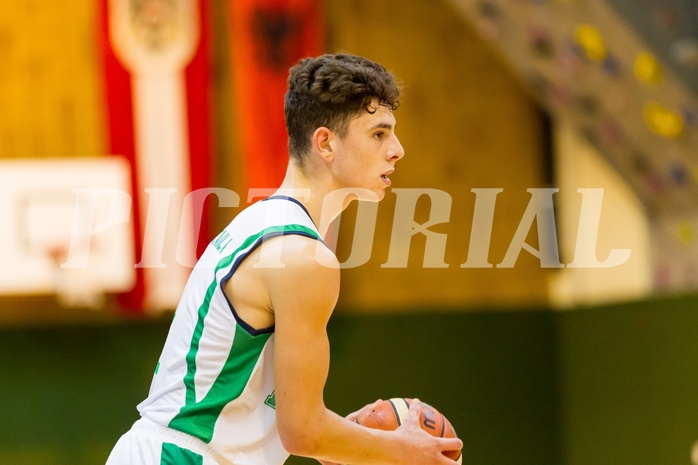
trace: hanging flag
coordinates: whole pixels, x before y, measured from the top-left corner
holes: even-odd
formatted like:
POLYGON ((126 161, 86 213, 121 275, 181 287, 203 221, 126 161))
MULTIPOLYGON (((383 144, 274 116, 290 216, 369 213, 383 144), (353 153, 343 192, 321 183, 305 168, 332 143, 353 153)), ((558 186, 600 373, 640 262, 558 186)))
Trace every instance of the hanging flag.
POLYGON ((209 239, 207 229, 208 215, 203 212, 201 197, 191 195, 197 189, 210 187, 210 157, 208 22, 205 0, 182 0, 174 2, 155 0, 101 0, 102 49, 104 65, 109 144, 112 154, 124 156, 129 160, 132 170, 133 221, 136 249, 135 265, 137 272, 137 283, 133 291, 123 297, 122 303, 128 311, 154 311, 174 309, 193 265, 209 239))
POLYGON ((286 91, 289 68, 302 58, 322 54, 324 47, 324 23, 320 0, 234 0, 229 3, 231 18, 230 24, 231 60, 235 87, 234 96, 241 135, 243 155, 244 182, 247 188, 277 188, 284 177, 288 160, 288 142, 283 109, 283 99, 286 91))

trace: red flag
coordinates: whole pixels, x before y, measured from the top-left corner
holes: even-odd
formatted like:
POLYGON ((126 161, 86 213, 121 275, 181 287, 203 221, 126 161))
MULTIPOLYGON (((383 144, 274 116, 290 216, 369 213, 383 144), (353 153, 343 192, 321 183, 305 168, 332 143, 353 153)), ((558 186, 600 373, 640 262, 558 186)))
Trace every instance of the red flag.
MULTIPOLYGON (((132 217, 136 255, 142 248, 141 234, 140 207, 137 200, 138 192, 135 165, 135 154, 133 130, 133 118, 130 75, 118 60, 110 43, 108 35, 108 0, 100 1, 98 28, 100 32, 100 41, 104 71, 104 81, 108 145, 110 154, 120 155, 128 159, 131 166, 131 183, 133 191, 134 201, 132 205, 133 213, 132 217)), ((134 313, 142 311, 141 306, 144 291, 143 286, 143 268, 136 268, 136 282, 133 290, 122 296, 120 300, 124 307, 124 311, 134 313)), ((134 264, 139 261, 134 256, 134 264)))
POLYGON ((203 250, 210 239, 208 232, 208 214, 195 204, 193 213, 184 208, 184 198, 197 189, 210 187, 210 158, 209 85, 210 65, 208 36, 210 28, 206 0, 189 0, 180 2, 101 0, 99 26, 104 67, 105 97, 110 153, 128 158, 132 169, 133 222, 136 254, 137 283, 133 290, 120 299, 126 311, 133 312, 174 308, 194 260, 203 250), (154 197, 163 200, 167 204, 153 202, 154 197))
POLYGON ((288 158, 288 143, 283 110, 283 99, 287 86, 288 70, 301 58, 320 55, 324 48, 324 24, 320 0, 235 0, 230 3, 232 21, 230 29, 233 76, 236 86, 234 95, 241 134, 246 188, 273 188, 279 186, 285 174, 288 158))

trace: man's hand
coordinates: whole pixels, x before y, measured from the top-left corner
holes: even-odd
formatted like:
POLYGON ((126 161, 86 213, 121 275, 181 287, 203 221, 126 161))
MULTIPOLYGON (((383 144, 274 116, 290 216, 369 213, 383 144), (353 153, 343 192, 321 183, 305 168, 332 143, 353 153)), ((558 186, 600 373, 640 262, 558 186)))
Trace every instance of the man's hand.
MULTIPOLYGON (((422 403, 417 399, 413 399, 406 417, 402 424, 395 432, 401 436, 407 447, 400 449, 406 455, 400 463, 438 463, 444 465, 451 465, 456 462, 442 454, 447 451, 462 450, 462 441, 457 438, 441 438, 433 436, 421 428, 422 403)), ((359 414, 373 407, 382 400, 377 401, 349 414, 345 418, 353 422, 359 414)), ((341 465, 337 463, 319 460, 322 465, 341 465)))
POLYGON ((408 413, 403 423, 396 431, 407 439, 408 444, 418 446, 413 448, 409 453, 409 461, 404 463, 434 463, 433 461, 435 456, 439 458, 438 463, 446 465, 456 463, 442 453, 448 451, 461 450, 463 445, 461 440, 457 438, 440 438, 433 436, 422 429, 421 424, 422 402, 415 398, 411 401, 408 413))

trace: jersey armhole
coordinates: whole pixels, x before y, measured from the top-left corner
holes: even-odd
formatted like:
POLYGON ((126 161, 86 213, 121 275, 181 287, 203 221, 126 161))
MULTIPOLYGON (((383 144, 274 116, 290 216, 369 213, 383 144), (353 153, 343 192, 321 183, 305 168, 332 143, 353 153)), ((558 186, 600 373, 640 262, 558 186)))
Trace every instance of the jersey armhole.
POLYGON ((326 245, 322 239, 305 231, 300 231, 288 230, 268 233, 257 239, 248 250, 236 257, 231 268, 228 272, 221 280, 219 284, 222 293, 228 305, 228 306, 236 321, 246 332, 253 336, 272 333, 274 332, 274 325, 264 328, 255 328, 242 319, 238 314, 224 289, 225 284, 229 281, 242 262, 265 241, 275 237, 287 235, 298 235, 310 238, 321 242, 326 245))

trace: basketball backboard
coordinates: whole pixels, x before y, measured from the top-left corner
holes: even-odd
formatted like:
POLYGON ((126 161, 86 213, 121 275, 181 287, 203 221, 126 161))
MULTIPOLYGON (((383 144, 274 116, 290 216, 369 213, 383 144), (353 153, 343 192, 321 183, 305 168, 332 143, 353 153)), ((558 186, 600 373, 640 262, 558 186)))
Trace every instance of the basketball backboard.
POLYGON ((130 223, 131 207, 130 168, 125 160, 119 157, 105 156, 92 158, 0 160, 0 283, 0 295, 27 295, 56 293, 66 305, 98 306, 104 293, 128 291, 135 282, 133 234, 130 223))

